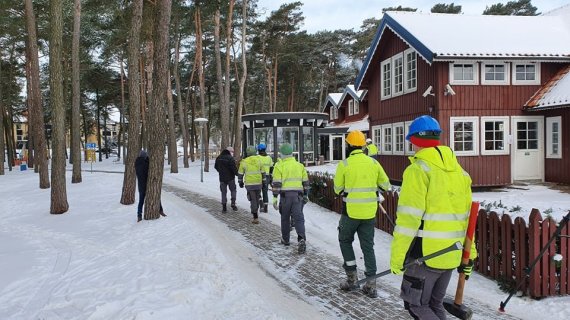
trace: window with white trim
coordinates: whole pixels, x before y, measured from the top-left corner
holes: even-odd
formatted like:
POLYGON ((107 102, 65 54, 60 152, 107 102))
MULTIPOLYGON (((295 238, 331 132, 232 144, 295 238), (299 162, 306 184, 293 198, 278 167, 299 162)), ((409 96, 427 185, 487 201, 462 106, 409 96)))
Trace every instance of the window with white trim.
POLYGON ((512 81, 513 85, 540 85, 540 63, 528 63, 513 63, 512 77, 512 81))
POLYGON ((509 64, 505 63, 499 63, 487 62, 482 64, 482 79, 481 83, 487 85, 509 85, 509 64))
POLYGON ((348 115, 351 116, 354 114, 354 99, 353 101, 352 99, 348 101, 348 115))
MULTIPOLYGON (((405 150, 405 154, 407 155, 411 155, 415 154, 412 143, 408 140, 405 140, 406 149, 405 150)), ((407 136, 409 132, 409 128, 412 122, 413 121, 407 121, 404 123, 404 127, 405 131, 404 130, 405 137, 407 136)))
POLYGON ((392 125, 383 125, 382 128, 382 143, 381 147, 384 154, 392 154, 393 150, 392 141, 393 143, 393 136, 392 125))
POLYGON ((450 145, 456 155, 463 156, 467 156, 478 155, 478 117, 450 117, 450 145))
POLYGON ((392 96, 400 95, 403 93, 404 83, 404 71, 403 54, 398 54, 392 57, 393 72, 393 85, 392 96))
POLYGON ((507 141, 507 137, 509 133, 509 117, 481 117, 481 154, 486 155, 500 155, 509 154, 509 150, 507 141))
POLYGON ((402 121, 401 123, 397 123, 393 124, 393 137, 394 141, 393 146, 393 154, 402 155, 406 154, 405 153, 405 133, 404 124, 402 121))
POLYGON ((392 86, 392 68, 391 59, 387 59, 381 63, 381 99, 391 98, 392 86))
POLYGON ((372 138, 373 142, 377 147, 379 151, 380 154, 382 150, 381 148, 381 144, 382 140, 381 141, 382 134, 382 130, 381 126, 374 126, 371 128, 372 132, 372 138))
POLYGON ((359 114, 359 101, 355 100, 353 100, 354 104, 354 114, 359 114))
POLYGON ((405 93, 412 92, 417 90, 417 56, 416 51, 410 48, 405 51, 404 50, 405 66, 405 84, 404 91, 405 93))
POLYGON ((474 85, 478 84, 478 64, 474 62, 464 62, 460 63, 450 63, 449 68, 449 74, 450 84, 463 85, 474 85))
POLYGON ((553 158, 562 159, 562 152, 561 148, 562 144, 561 117, 557 116, 558 117, 550 117, 546 118, 546 133, 547 131, 546 140, 546 158, 553 158))

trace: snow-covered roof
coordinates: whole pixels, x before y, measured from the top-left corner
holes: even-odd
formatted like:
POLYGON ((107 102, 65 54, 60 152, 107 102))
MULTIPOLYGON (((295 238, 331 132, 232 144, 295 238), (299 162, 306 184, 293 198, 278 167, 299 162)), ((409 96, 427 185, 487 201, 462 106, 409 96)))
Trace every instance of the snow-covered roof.
POLYGON ((537 91, 524 106, 530 110, 540 110, 570 106, 570 64, 567 67, 560 70, 556 75, 537 91))
POLYGON ((378 47, 382 35, 387 28, 397 34, 402 40, 415 49, 422 58, 428 62, 461 59, 536 59, 562 61, 570 61, 570 24, 566 21, 569 17, 563 15, 541 16, 505 16, 483 15, 443 14, 407 12, 386 12, 381 21, 365 61, 356 80, 355 88, 359 88, 362 80, 376 51, 383 49, 378 47))
POLYGON ((340 102, 342 97, 344 93, 329 93, 326 99, 321 111, 324 111, 326 107, 330 104, 335 107, 338 107, 339 102, 340 102))
POLYGON ((345 90, 345 94, 347 93, 352 95, 354 98, 359 100, 360 101, 363 99, 367 92, 367 90, 359 90, 357 91, 354 86, 355 85, 350 84, 349 86, 348 84, 345 90))
POLYGON ((350 123, 350 125, 348 129, 349 132, 354 130, 365 131, 369 131, 369 124, 368 115, 366 115, 363 119, 350 123))

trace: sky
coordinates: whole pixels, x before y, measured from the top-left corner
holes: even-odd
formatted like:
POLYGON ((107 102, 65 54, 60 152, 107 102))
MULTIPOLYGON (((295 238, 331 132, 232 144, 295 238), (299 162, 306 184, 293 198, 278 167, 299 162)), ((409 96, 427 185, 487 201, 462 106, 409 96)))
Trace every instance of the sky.
MULTIPOLYGON (((153 221, 136 222, 136 204, 126 206, 119 204, 124 166, 112 156, 99 162, 83 165, 82 184, 70 184, 71 165, 67 164, 67 194, 70 211, 61 215, 49 215, 50 190, 37 188, 38 177, 32 170, 7 172, 0 179, 0 292, 0 319, 140 319, 145 320, 158 319, 336 319, 329 314, 322 314, 324 301, 303 297, 296 269, 284 270, 252 245, 240 232, 231 231, 226 224, 201 207, 171 192, 162 192, 162 202, 168 217, 153 221)), ((341 258, 337 237, 338 215, 309 202, 304 209, 308 242, 307 253, 318 250, 337 258, 341 269, 341 258)), ((570 319, 570 296, 534 300, 515 296, 509 302, 507 314, 524 319, 543 319, 547 313, 550 320, 570 319)), ((179 157, 179 174, 170 174, 168 165, 164 171, 164 184, 195 192, 214 199, 220 197, 217 171, 204 172, 204 182, 200 183, 200 163, 194 162, 184 169, 179 157)), ((553 190, 536 193, 536 189, 508 189, 493 196, 509 206, 520 204, 525 212, 529 212, 529 206, 551 207, 554 202, 570 203, 570 194, 561 195, 553 190)), ((493 281, 475 273, 470 278, 464 301, 474 299, 494 310, 506 296, 493 281)), ((375 233, 375 252, 379 270, 388 269, 391 236, 377 229, 375 233)), ((245 220, 250 218, 246 211, 249 205, 244 190, 238 188, 237 203, 245 220)), ((279 215, 270 207, 270 212, 260 214, 261 224, 279 225, 279 215)), ((275 246, 268 250, 275 250, 287 259, 299 259, 294 265, 303 265, 303 259, 292 253, 282 252, 275 233, 275 246)), ((383 278, 382 282, 398 291, 402 279, 391 275, 383 278)), ((329 172, 333 170, 333 165, 310 167, 311 171, 329 172)), ((361 251, 356 249, 359 268, 363 268, 361 251)), ((476 197, 489 199, 492 195, 479 193, 476 197)), ((453 295, 456 287, 450 284, 448 294, 453 295)), ((457 274, 453 273, 451 283, 457 283, 457 274)), ((353 246, 358 249, 358 239, 353 246)), ((474 320, 482 319, 475 314, 474 320)))
MULTIPOLYGON (((402 0, 398 1, 386 0, 300 0, 304 4, 302 8, 305 19, 303 30, 313 33, 324 30, 332 31, 338 29, 351 29, 358 30, 365 19, 374 17, 379 19, 383 8, 399 6, 417 8, 419 11, 428 13, 433 6, 438 3, 453 3, 456 5, 461 5, 464 14, 468 14, 477 15, 482 13, 486 7, 498 3, 502 3, 506 4, 509 1, 489 0, 466 0, 460 1, 426 0, 402 0)), ((538 12, 544 13, 559 7, 570 4, 570 0, 532 0, 531 2, 538 10, 538 12)), ((265 8, 267 16, 270 12, 279 8, 282 4, 294 2, 294 0, 287 1, 269 0, 259 0, 258 4, 258 8, 265 8)))

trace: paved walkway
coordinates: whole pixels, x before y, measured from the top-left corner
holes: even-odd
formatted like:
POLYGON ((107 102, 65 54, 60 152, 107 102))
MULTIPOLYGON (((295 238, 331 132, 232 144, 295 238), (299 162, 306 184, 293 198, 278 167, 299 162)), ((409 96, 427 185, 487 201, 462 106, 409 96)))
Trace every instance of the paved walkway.
MULTIPOLYGON (((167 184, 163 184, 164 191, 169 192, 187 201, 199 206, 233 230, 239 233, 253 246, 258 249, 265 265, 267 261, 275 266, 270 270, 265 270, 267 274, 276 280, 284 289, 310 304, 321 308, 341 319, 411 319, 409 315, 403 308, 403 303, 399 297, 399 291, 390 286, 378 281, 378 298, 372 299, 365 296, 359 291, 345 293, 338 288, 340 280, 346 278, 341 268, 342 262, 339 251, 339 256, 333 256, 309 245, 306 254, 300 257, 297 253, 295 240, 290 247, 284 247, 275 240, 280 234, 280 227, 266 220, 260 215, 261 222, 258 226, 251 224, 251 215, 248 209, 240 208, 236 213, 230 209, 226 214, 221 212, 219 200, 167 184), (292 279, 298 279, 298 283, 292 283, 292 279)), ((495 308, 469 300, 469 306, 474 312, 474 319, 517 319, 505 314, 499 314, 495 308)), ((296 238, 294 231, 291 239, 296 238)))

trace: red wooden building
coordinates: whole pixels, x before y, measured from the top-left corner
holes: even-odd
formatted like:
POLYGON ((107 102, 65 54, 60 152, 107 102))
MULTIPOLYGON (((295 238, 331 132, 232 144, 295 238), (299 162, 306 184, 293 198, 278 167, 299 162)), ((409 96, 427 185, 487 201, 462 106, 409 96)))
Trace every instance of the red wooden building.
POLYGON ((347 85, 342 92, 329 94, 322 108, 321 112, 329 114, 329 121, 326 127, 318 129, 320 149, 320 155, 324 156, 326 161, 331 161, 342 160, 345 158, 346 150, 345 138, 347 133, 353 130, 359 130, 368 136, 369 129, 367 94, 367 90, 355 90, 354 85, 347 85))
POLYGON ((356 90, 366 90, 370 124, 370 133, 379 150, 379 160, 392 180, 401 180, 403 171, 409 163, 407 157, 413 154, 410 144, 404 139, 411 121, 419 115, 429 114, 438 119, 443 130, 442 143, 450 146, 455 152, 461 164, 472 176, 474 185, 483 186, 508 185, 517 180, 552 181, 570 183, 570 76, 567 71, 570 61, 570 16, 564 15, 522 17, 518 16, 480 16, 399 12, 385 12, 355 84, 356 90), (551 88, 558 88, 553 95, 551 88))

